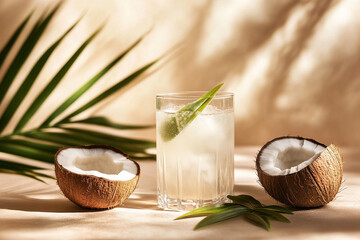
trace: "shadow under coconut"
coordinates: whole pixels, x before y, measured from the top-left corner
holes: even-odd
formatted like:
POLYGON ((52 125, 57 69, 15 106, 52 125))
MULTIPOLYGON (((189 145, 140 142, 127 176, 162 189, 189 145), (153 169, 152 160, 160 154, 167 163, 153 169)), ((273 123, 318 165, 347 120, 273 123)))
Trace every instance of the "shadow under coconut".
POLYGON ((34 198, 23 195, 14 195, 12 196, 5 196, 1 197, 0 202, 0 209, 4 209, 24 211, 37 212, 61 213, 82 212, 102 211, 101 210, 85 209, 80 207, 73 203, 69 200, 65 198, 46 199, 38 198, 34 198))
MULTIPOLYGON (((243 194, 249 194, 264 204, 268 205, 272 205, 274 204, 284 206, 294 212, 294 215, 286 215, 291 220, 291 224, 286 225, 285 229, 281 223, 276 221, 272 221, 273 229, 280 229, 291 234, 298 231, 300 225, 302 229, 306 229, 307 233, 305 234, 327 233, 334 232, 360 232, 359 224, 360 220, 360 209, 352 210, 348 208, 340 208, 330 202, 329 204, 322 207, 312 208, 294 208, 281 203, 269 196, 263 188, 259 185, 245 185, 237 184, 234 188, 234 195, 243 194)), ((332 201, 336 201, 339 196, 338 196, 332 201)))
MULTIPOLYGON (((57 229, 69 225, 69 221, 68 219, 50 220, 46 218, 36 217, 28 219, 21 218, 9 219, 0 219, 0 232, 2 233, 16 231, 29 231, 27 230, 35 231, 39 231, 44 228, 49 229, 57 229)), ((82 219, 78 219, 76 223, 79 225, 83 220, 82 219)), ((0 233, 0 238, 2 237, 0 233)))
POLYGON ((307 210, 305 209, 297 209, 293 207, 289 206, 286 205, 278 201, 270 196, 260 184, 258 185, 243 185, 239 184, 234 186, 234 191, 233 195, 237 195, 244 194, 251 195, 263 204, 268 205, 279 205, 285 207, 290 210, 294 212, 300 210, 307 210))
POLYGON ((360 211, 354 211, 350 209, 335 209, 329 206, 325 206, 321 208, 310 209, 303 211, 296 211, 294 215, 290 216, 292 224, 287 225, 286 231, 293 232, 297 231, 300 225, 302 229, 306 229, 310 233, 318 233, 341 232, 360 232, 359 224, 360 220, 360 211))
POLYGON ((253 196, 255 198, 261 202, 265 204, 276 204, 273 202, 279 203, 279 202, 269 196, 266 192, 262 186, 258 185, 248 185, 236 184, 234 187, 233 195, 237 195, 244 194, 253 196))

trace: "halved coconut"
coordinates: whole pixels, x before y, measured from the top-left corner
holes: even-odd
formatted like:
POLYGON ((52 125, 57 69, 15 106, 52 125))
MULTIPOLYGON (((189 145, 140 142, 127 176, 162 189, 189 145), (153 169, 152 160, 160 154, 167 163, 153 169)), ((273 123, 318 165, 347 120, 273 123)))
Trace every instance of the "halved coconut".
POLYGON ((71 147, 62 149, 57 152, 55 156, 55 171, 58 184, 60 188, 66 197, 76 204, 82 207, 100 209, 112 208, 122 203, 126 200, 135 189, 139 180, 140 168, 136 162, 128 158, 126 154, 115 148, 108 146, 93 145, 89 146, 71 147))
POLYGON ((336 146, 332 144, 327 147, 323 144, 319 143, 314 140, 300 137, 293 137, 288 136, 274 139, 262 147, 256 159, 256 167, 260 182, 270 196, 283 203, 291 206, 304 208, 319 207, 324 205, 333 200, 337 193, 342 182, 343 166, 342 158, 336 146))

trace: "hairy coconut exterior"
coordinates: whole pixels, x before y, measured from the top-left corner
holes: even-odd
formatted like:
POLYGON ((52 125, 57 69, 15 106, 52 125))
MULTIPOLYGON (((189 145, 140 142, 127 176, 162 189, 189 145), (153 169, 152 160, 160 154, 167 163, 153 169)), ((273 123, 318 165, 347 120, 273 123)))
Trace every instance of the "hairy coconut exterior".
POLYGON ((317 144, 327 147, 313 163, 298 172, 292 174, 280 176, 272 176, 262 171, 260 165, 260 160, 259 160, 263 150, 270 144, 275 141, 286 138, 295 138, 293 137, 283 137, 281 138, 276 138, 265 145, 260 151, 256 160, 256 166, 259 179, 262 185, 271 197, 283 203, 298 208, 309 208, 320 207, 332 201, 338 192, 339 189, 342 182, 343 168, 343 161, 338 149, 335 145, 332 144, 328 147, 315 141, 315 140, 296 137, 298 139, 308 140, 317 144))
POLYGON ((60 165, 57 160, 58 154, 67 148, 60 149, 55 156, 55 171, 58 185, 65 196, 74 203, 84 208, 101 209, 107 209, 115 207, 123 203, 131 194, 136 189, 140 174, 140 168, 138 163, 128 158, 126 154, 119 150, 110 146, 96 145, 87 146, 71 147, 68 148, 89 149, 93 149, 98 148, 109 149, 122 155, 134 162, 138 169, 135 177, 127 181, 116 181, 90 175, 81 175, 70 171, 60 165))

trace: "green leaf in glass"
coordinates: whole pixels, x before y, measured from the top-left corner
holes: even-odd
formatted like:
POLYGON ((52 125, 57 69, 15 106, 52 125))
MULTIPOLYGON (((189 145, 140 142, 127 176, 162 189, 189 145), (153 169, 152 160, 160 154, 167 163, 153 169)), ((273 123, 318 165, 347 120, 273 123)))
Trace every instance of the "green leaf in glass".
POLYGON ((185 106, 179 110, 172 116, 167 120, 160 126, 160 135, 164 141, 170 141, 175 137, 188 125, 196 118, 199 113, 201 113, 210 102, 221 87, 222 87, 223 83, 222 83, 211 90, 205 94, 197 100, 185 106))

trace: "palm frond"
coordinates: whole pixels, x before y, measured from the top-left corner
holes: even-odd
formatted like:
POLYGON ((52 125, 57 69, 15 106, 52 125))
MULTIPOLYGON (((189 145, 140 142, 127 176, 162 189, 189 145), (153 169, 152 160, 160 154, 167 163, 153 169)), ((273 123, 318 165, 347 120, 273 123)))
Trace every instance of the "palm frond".
MULTIPOLYGON (((114 135, 106 134, 99 132, 80 129, 70 129, 68 128, 63 132, 36 131, 31 132, 27 132, 22 135, 30 139, 46 141, 61 147, 65 147, 75 145, 87 145, 91 144, 104 145, 111 145, 120 149, 129 155, 133 155, 137 153, 148 155, 146 150, 155 147, 155 143, 150 141, 129 138, 121 137, 114 135)), ((39 148, 36 149, 40 150, 39 148)), ((55 153, 56 151, 52 152, 55 153)))
POLYGON ((53 143, 63 147, 74 145, 82 145, 89 144, 89 142, 83 141, 81 141, 68 134, 60 132, 54 132, 34 131, 29 131, 21 134, 26 137, 32 139, 40 140, 53 143))
POLYGON ((144 72, 158 61, 159 60, 155 60, 142 67, 131 74, 127 77, 111 87, 106 90, 93 99, 88 102, 78 109, 70 114, 59 122, 60 124, 64 121, 68 121, 73 117, 79 114, 93 106, 106 98, 110 96, 130 83, 138 77, 144 72))
POLYGON ((32 86, 47 61, 56 48, 69 32, 75 27, 78 21, 70 27, 55 43, 50 46, 38 60, 35 64, 22 84, 13 97, 2 115, 0 119, 0 133, 2 132, 19 106, 22 102, 29 90, 32 86))
POLYGON ((10 86, 27 58, 42 35, 45 29, 54 15, 60 6, 58 4, 48 15, 45 19, 40 18, 37 22, 28 36, 22 45, 20 49, 9 67, 6 72, 0 84, 0 104, 5 96, 10 86))
POLYGON ((100 126, 107 127, 124 130, 129 129, 139 129, 152 128, 155 126, 153 125, 134 125, 122 124, 116 123, 111 121, 105 117, 98 116, 100 117, 91 117, 83 119, 78 120, 74 120, 70 121, 63 120, 61 124, 60 122, 59 125, 69 123, 83 123, 87 124, 100 126))
POLYGON ((42 180, 37 177, 43 177, 47 178, 54 179, 52 176, 38 172, 40 170, 44 170, 46 169, 30 165, 18 163, 0 159, 0 173, 18 174, 21 175, 25 176, 30 177, 43 182, 42 180))
MULTIPOLYGON (((25 111, 13 131, 6 135, 0 135, 0 152, 18 156, 47 163, 53 163, 54 155, 59 148, 75 145, 83 145, 92 144, 111 145, 122 150, 134 159, 154 159, 155 155, 148 153, 147 150, 155 147, 155 143, 151 141, 120 136, 97 131, 91 128, 95 126, 121 130, 125 129, 129 130, 153 127, 153 125, 139 126, 117 123, 113 122, 103 116, 94 116, 74 121, 72 118, 102 101, 106 98, 118 91, 136 79, 144 72, 155 64, 158 60, 153 61, 135 71, 108 89, 102 92, 82 106, 60 120, 54 121, 66 110, 107 73, 111 69, 141 42, 145 35, 140 38, 101 69, 90 79, 54 110, 50 114, 45 121, 34 128, 29 130, 24 130, 25 126, 60 83, 80 55, 101 30, 103 26, 98 29, 86 40, 82 44, 54 76, 25 111), (83 124, 86 128, 78 127, 83 124)), ((0 118, 0 134, 12 120, 13 116, 29 92, 40 73, 46 66, 49 58, 55 50, 61 48, 61 41, 76 27, 78 20, 50 46, 46 50, 35 63, 9 102, 0 118)), ((60 4, 47 14, 43 14, 35 23, 4 75, 0 83, 0 104, 3 100, 7 92, 24 63, 43 34, 50 21, 59 8, 60 4)), ((15 174, 28 177, 36 180, 44 181, 40 178, 54 178, 38 171, 45 170, 39 167, 0 159, 0 173, 15 174)), ((0 68, 4 61, 32 14, 31 12, 23 21, 0 52, 0 68)))
POLYGON ((83 134, 88 136, 92 136, 100 138, 105 138, 110 140, 117 141, 125 143, 142 144, 151 144, 150 148, 155 146, 154 142, 146 140, 133 139, 104 133, 100 132, 82 129, 72 128, 67 127, 66 129, 64 126, 63 130, 76 133, 83 134))
POLYGON ((24 20, 16 30, 13 34, 9 40, 3 48, 0 53, 0 69, 8 54, 12 48, 20 34, 29 20, 33 13, 32 11, 24 20))
POLYGON ((0 144, 3 143, 7 143, 11 144, 20 145, 28 147, 33 148, 47 152, 53 154, 62 146, 58 144, 57 145, 55 144, 49 145, 51 144, 42 143, 31 141, 28 140, 30 139, 23 140, 25 139, 4 138, 6 139, 0 139, 0 144))
POLYGON ((117 63, 125 56, 136 46, 140 43, 143 38, 142 37, 138 40, 124 52, 122 53, 106 66, 102 69, 94 76, 65 101, 42 123, 41 127, 44 127, 49 126, 50 122, 53 120, 63 112, 73 103, 79 98, 89 89, 104 75, 117 63))
POLYGON ((94 32, 80 47, 63 66, 38 96, 36 97, 31 105, 22 117, 21 119, 15 128, 15 132, 20 131, 26 124, 36 112, 45 101, 47 98, 53 91, 59 83, 64 77, 71 67, 76 60, 88 45, 100 31, 102 27, 101 27, 94 32))
POLYGON ((26 146, 21 144, 14 143, 2 142, 0 145, 0 152, 11 154, 19 156, 36 160, 44 162, 52 163, 54 155, 53 154, 46 151, 31 147, 26 146))

